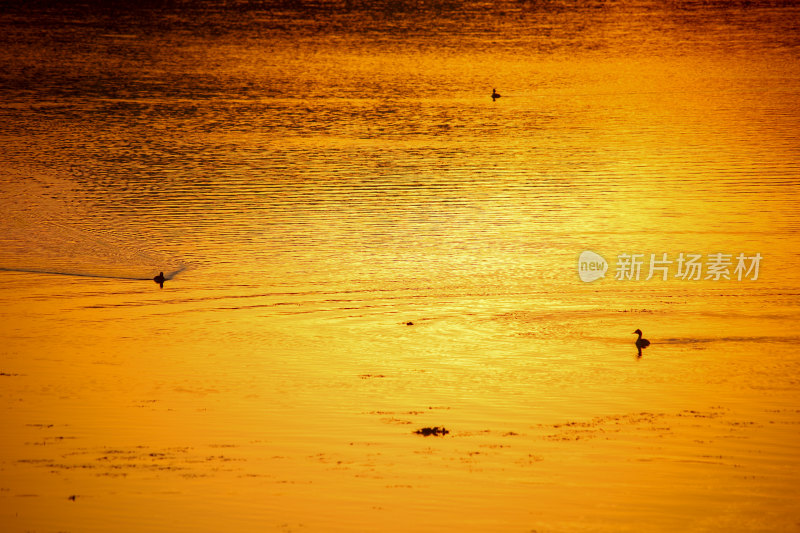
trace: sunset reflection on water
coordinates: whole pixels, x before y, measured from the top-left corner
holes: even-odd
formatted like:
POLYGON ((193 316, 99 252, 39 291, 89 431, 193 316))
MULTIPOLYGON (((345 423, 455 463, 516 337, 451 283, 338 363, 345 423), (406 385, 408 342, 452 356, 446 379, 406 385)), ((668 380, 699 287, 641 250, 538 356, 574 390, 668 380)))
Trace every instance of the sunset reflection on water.
POLYGON ((795 531, 798 526, 798 290, 798 69, 797 6, 762 2, 739 4, 643 3, 435 3, 424 9, 407 3, 253 3, 233 8, 202 1, 180 6, 13 6, 1 17, 0 221, 0 406, 6 429, 0 433, 0 529, 7 531, 795 531), (604 278, 581 282, 578 259, 588 249, 609 263, 604 278), (700 254, 705 268, 697 281, 676 277, 680 254, 700 254), (707 279, 710 253, 731 255, 730 279, 707 279), (623 255, 642 254, 641 279, 619 279, 623 255), (737 255, 760 258, 759 276, 734 274, 737 255), (647 279, 650 256, 669 258, 668 279, 647 279), (652 343, 637 357, 636 328, 652 343), (151 280, 162 270, 167 278, 162 289, 151 280))

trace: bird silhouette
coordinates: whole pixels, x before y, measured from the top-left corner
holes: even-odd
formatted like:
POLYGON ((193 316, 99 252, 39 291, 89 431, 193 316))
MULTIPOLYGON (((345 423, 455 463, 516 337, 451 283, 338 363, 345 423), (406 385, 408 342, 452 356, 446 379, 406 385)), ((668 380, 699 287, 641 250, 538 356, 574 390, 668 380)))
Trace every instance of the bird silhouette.
POLYGON ((641 357, 642 353, 642 350, 650 345, 650 341, 646 339, 642 338, 642 332, 639 328, 632 333, 638 334, 638 337, 635 343, 638 351, 638 357, 641 357))
POLYGON ((163 272, 160 272, 159 275, 155 276, 153 279, 154 282, 158 284, 163 290, 163 286, 166 279, 163 272))
POLYGON ((493 103, 496 99, 501 97, 501 95, 495 91, 497 90, 493 88, 493 91, 491 97, 493 101, 493 103))

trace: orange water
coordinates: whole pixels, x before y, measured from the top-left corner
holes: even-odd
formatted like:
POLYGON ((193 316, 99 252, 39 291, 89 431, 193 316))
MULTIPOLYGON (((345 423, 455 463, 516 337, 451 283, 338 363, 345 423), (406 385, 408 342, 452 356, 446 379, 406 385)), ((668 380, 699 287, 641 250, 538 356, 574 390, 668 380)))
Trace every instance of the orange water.
POLYGON ((740 6, 626 2, 614 4, 436 4, 425 9, 389 2, 372 6, 322 4, 303 10, 292 4, 221 8, 209 2, 181 8, 13 8, 3 15, 0 194, 0 373, 0 527, 13 531, 797 531, 800 454, 798 295, 798 125, 797 7, 757 3, 740 6), (758 279, 684 280, 644 280, 616 280, 619 254, 702 254, 720 253, 763 256, 758 279), (578 255, 588 249, 610 263, 605 278, 587 284, 578 279, 578 255), (639 359, 633 344, 637 327, 653 342, 639 359), (450 431, 443 437, 423 437, 413 431, 437 425, 450 431), (161 270, 170 278, 162 289, 149 280, 161 270))

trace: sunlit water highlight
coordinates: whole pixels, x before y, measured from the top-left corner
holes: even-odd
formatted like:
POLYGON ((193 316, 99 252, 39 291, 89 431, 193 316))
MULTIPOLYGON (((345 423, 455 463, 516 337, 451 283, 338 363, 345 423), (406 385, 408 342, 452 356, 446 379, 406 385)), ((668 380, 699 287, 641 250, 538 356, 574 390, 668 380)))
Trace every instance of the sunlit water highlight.
POLYGON ((11 8, 2 16, 0 284, 1 364, 0 521, 3 531, 793 531, 800 527, 798 375, 798 126, 797 7, 754 2, 744 6, 648 3, 435 4, 427 11, 391 2, 370 7, 321 3, 313 9, 250 5, 233 12, 208 2, 189 9, 11 8), (763 255, 758 280, 614 280, 618 253, 763 255), (584 284, 577 275, 578 255, 590 249, 613 263, 604 279, 584 284), (653 344, 637 359, 632 331, 638 327, 653 344), (414 430, 445 426, 447 436, 422 437, 414 430), (151 279, 162 270, 168 279, 162 290, 151 279))

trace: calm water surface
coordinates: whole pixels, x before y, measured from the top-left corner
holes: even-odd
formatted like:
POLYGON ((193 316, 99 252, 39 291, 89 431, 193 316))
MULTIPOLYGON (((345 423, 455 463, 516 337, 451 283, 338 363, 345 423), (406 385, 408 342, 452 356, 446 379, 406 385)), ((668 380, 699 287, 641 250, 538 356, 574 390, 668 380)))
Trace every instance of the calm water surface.
POLYGON ((717 3, 516 3, 276 3, 106 6, 45 3, 4 6, 0 34, 0 302, 0 405, 5 428, 0 437, 0 523, 4 531, 792 531, 800 530, 800 423, 798 303, 800 73, 797 6, 783 2, 717 3), (762 255, 758 279, 702 280, 661 279, 615 280, 618 254, 709 254, 762 255), (611 265, 604 279, 585 284, 578 278, 578 255, 585 249, 600 253, 611 265), (637 359, 632 331, 639 327, 653 344, 637 359), (422 437, 413 431, 438 425, 451 431, 445 437, 422 437), (161 270, 169 278, 162 291, 150 279, 161 270))

